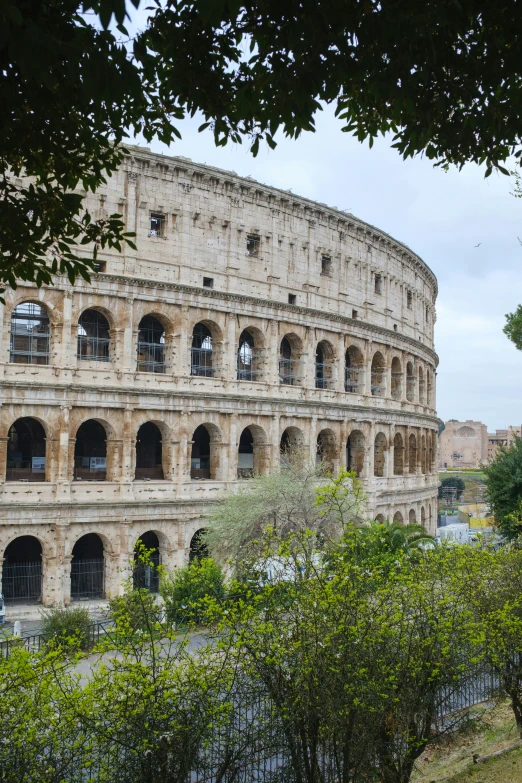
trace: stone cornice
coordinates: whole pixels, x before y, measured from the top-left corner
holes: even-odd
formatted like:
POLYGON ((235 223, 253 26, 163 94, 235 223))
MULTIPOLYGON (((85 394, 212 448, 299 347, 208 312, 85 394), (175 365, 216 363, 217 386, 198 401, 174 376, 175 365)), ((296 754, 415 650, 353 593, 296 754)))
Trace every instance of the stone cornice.
POLYGON ((404 243, 394 238, 380 229, 356 217, 350 213, 338 210, 327 205, 257 181, 252 178, 243 177, 235 173, 205 164, 197 163, 187 158, 163 155, 135 145, 124 145, 132 156, 123 160, 122 167, 126 168, 125 164, 133 160, 153 160, 164 167, 171 167, 183 170, 199 171, 207 176, 229 181, 234 180, 242 187, 251 190, 261 190, 286 202, 297 203, 304 208, 318 210, 344 224, 346 228, 352 227, 356 230, 361 230, 379 241, 391 245, 400 256, 411 264, 412 268, 424 275, 433 288, 436 297, 438 290, 437 278, 427 264, 413 251, 404 243))

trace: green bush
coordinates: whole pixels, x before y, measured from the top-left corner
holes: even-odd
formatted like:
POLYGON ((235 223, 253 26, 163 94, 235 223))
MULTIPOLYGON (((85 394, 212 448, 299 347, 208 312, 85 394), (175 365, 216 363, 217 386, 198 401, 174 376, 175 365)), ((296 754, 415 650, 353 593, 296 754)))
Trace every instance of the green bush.
POLYGON ((52 609, 43 614, 42 633, 45 641, 57 643, 70 649, 87 650, 91 644, 93 623, 89 615, 88 609, 83 607, 75 607, 64 609, 52 609))
POLYGON ((110 600, 109 605, 109 611, 111 617, 119 627, 126 626, 133 631, 139 630, 144 631, 149 629, 156 621, 158 610, 155 595, 145 588, 138 588, 127 591, 123 596, 119 596, 110 600))
POLYGON ((165 603, 166 615, 169 621, 177 624, 188 623, 201 623, 204 617, 205 599, 208 595, 214 598, 222 599, 226 598, 226 591, 223 572, 220 565, 211 558, 198 558, 188 565, 167 576, 162 580, 161 591, 165 603))

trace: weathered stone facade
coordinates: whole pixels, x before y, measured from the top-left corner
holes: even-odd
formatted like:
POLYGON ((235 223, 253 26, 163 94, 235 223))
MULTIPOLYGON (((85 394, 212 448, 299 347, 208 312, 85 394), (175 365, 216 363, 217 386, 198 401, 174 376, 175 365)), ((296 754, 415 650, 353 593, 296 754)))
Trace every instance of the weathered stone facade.
POLYGON ((522 425, 512 426, 502 430, 497 430, 493 433, 487 432, 487 425, 481 422, 469 420, 462 422, 451 420, 445 423, 445 428, 439 437, 439 464, 441 468, 479 468, 485 465, 495 457, 500 446, 509 446, 516 437, 522 437, 522 425))
MULTIPOLYGON (((211 503, 253 470, 263 472, 279 464, 282 444, 301 447, 315 460, 317 450, 334 469, 347 465, 358 470, 367 489, 372 516, 422 521, 434 533, 437 513, 437 429, 433 335, 437 286, 433 273, 409 248, 353 216, 215 168, 130 147, 130 156, 99 194, 87 196, 91 210, 99 216, 119 211, 136 237, 137 250, 101 253, 99 271, 90 284, 57 279, 55 287, 39 289, 23 284, 8 293, 2 315, 0 441, 0 564, 10 542, 29 534, 40 541, 43 567, 42 601, 47 605, 70 602, 73 545, 85 534, 96 534, 103 545, 106 595, 119 592, 136 541, 149 530, 156 534, 163 563, 169 568, 186 562, 194 533, 202 528, 211 503), (48 355, 35 347, 35 327, 19 316, 22 303, 42 305, 50 324, 36 320, 41 334, 48 328, 48 355)), ((88 547, 81 557, 90 562, 88 547)))

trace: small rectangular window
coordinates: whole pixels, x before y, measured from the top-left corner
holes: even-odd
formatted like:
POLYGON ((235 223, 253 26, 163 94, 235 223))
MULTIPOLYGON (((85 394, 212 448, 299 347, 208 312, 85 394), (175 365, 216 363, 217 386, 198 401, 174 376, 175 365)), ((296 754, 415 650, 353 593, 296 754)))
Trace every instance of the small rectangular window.
POLYGON ((412 309, 412 302, 413 296, 412 298, 412 293, 409 289, 407 292, 407 307, 410 309, 412 309))
POLYGON ((150 220, 149 237, 161 237, 165 235, 165 227, 166 219, 164 214, 158 213, 151 213, 150 220))
POLYGON ((96 261, 98 262, 94 262, 94 268, 95 272, 102 273, 106 272, 106 262, 104 261, 96 261))
POLYGON ((296 295, 294 294, 288 294, 288 303, 292 305, 295 305, 296 303, 296 295))
POLYGON ((352 312, 352 319, 356 320, 358 317, 358 311, 355 309, 353 309, 352 312))
POLYGON ((260 236, 253 234, 247 234, 247 255, 256 257, 259 255, 260 245, 260 236))
POLYGON ((381 295, 382 293, 382 275, 380 274, 375 274, 374 283, 374 287, 375 293, 381 295))
POLYGON ((321 275, 332 277, 332 259, 328 256, 323 255, 321 259, 321 275))
POLYGON ((207 277, 203 277, 203 287, 212 288, 213 288, 214 280, 213 278, 207 277))

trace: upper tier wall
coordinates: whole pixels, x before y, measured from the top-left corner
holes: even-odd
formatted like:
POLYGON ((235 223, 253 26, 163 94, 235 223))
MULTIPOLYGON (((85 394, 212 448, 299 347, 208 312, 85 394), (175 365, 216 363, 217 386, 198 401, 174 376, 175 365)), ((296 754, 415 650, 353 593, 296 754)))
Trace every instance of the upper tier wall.
POLYGON ((385 233, 344 212, 212 167, 193 163, 189 159, 162 156, 138 147, 130 147, 130 155, 99 193, 86 195, 88 206, 97 218, 120 211, 129 231, 135 231, 137 251, 126 247, 121 254, 110 250, 99 255, 106 272, 167 283, 201 286, 208 277, 216 290, 301 306, 361 320, 405 335, 432 349, 437 283, 434 274, 417 255, 385 233), (151 229, 151 214, 163 217, 160 233, 151 229), (253 235, 260 240, 254 253, 247 245, 253 235))

